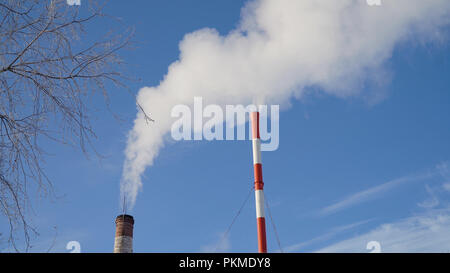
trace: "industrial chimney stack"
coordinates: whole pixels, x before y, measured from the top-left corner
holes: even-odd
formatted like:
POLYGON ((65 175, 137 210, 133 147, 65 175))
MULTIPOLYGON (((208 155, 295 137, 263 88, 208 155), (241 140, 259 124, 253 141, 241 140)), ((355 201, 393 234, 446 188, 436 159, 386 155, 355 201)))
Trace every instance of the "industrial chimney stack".
POLYGON ((261 253, 267 253, 266 230, 265 218, 264 205, 264 191, 263 193, 264 184, 262 174, 261 147, 259 124, 260 115, 259 112, 251 112, 252 132, 253 159, 254 167, 254 174, 255 180, 254 184, 255 192, 256 209, 257 225, 258 247, 258 251, 261 253))
POLYGON ((133 233, 134 219, 131 215, 123 214, 118 216, 117 216, 115 221, 116 225, 115 243, 114 248, 114 253, 133 253, 133 233))

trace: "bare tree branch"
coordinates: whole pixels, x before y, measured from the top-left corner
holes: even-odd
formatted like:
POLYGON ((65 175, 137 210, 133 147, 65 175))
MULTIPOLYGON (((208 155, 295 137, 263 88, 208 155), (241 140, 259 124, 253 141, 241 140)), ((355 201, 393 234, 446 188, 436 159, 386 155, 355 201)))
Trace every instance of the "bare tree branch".
POLYGON ((42 166, 45 153, 39 146, 39 140, 45 137, 61 143, 73 145, 78 144, 86 154, 89 145, 92 149, 91 139, 96 137, 89 121, 88 109, 86 98, 92 94, 100 92, 108 102, 108 91, 106 87, 112 85, 124 87, 123 81, 125 78, 118 68, 123 62, 117 54, 119 50, 128 46, 133 33, 131 29, 114 35, 110 34, 90 42, 80 40, 88 26, 109 18, 102 12, 103 2, 99 3, 94 0, 83 2, 83 11, 80 7, 68 6, 65 0, 7 0, 0 2, 0 214, 8 220, 10 234, 7 241, 15 251, 21 251, 21 246, 17 242, 18 237, 24 238, 25 251, 29 250, 31 238, 38 233, 28 222, 27 214, 31 209, 28 184, 37 189, 44 198, 52 193, 52 184, 43 170, 42 166))

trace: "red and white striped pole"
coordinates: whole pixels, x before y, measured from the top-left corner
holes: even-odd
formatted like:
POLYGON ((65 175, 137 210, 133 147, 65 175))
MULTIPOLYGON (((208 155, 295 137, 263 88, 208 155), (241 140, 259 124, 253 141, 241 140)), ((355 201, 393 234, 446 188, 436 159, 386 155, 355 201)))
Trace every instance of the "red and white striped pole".
POLYGON ((255 183, 254 181, 255 190, 256 212, 257 222, 258 244, 258 249, 259 253, 267 253, 266 229, 265 224, 264 201, 263 185, 264 186, 262 175, 261 147, 259 128, 259 112, 251 112, 252 132, 253 158, 255 183))

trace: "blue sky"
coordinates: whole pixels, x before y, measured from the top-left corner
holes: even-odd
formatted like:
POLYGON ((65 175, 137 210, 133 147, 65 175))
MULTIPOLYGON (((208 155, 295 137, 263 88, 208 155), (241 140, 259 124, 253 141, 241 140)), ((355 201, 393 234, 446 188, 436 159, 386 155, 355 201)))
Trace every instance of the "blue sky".
MULTIPOLYGON (((392 55, 383 66, 390 80, 381 86, 365 86, 358 96, 341 98, 321 92, 315 92, 292 101, 280 114, 280 148, 276 151, 263 153, 265 191, 283 249, 292 252, 334 251, 369 252, 365 245, 370 241, 378 241, 383 251, 450 252, 450 91, 450 46, 445 40, 437 43, 403 42, 397 45, 392 55), (371 92, 383 95, 375 103, 371 98, 371 92)), ((218 250, 234 252, 256 252, 257 246, 254 196, 250 198, 225 241, 221 239, 252 186, 253 174, 250 141, 187 141, 166 145, 160 152, 154 163, 144 174, 142 191, 131 214, 135 217, 134 252, 197 252, 218 250)), ((77 149, 48 142, 42 143, 49 154, 44 167, 55 186, 56 199, 35 199, 32 221, 41 233, 34 241, 34 251, 46 251, 56 241, 51 251, 66 252, 65 246, 68 241, 80 241, 82 252, 112 252, 115 228, 114 219, 120 213, 119 190, 128 130, 132 128, 136 112, 134 97, 123 90, 111 87, 111 109, 125 120, 119 123, 103 106, 100 98, 94 98, 92 104, 96 110, 91 113, 98 138, 95 142, 97 150, 106 157, 100 161, 92 155, 89 160, 77 149)), ((158 85, 166 73, 169 65, 178 59, 180 42, 186 34, 205 27, 216 28, 223 36, 238 25, 241 9, 246 1, 201 0, 191 1, 111 1, 107 8, 109 13, 121 17, 126 24, 135 26, 138 48, 123 53, 130 73, 143 81, 130 83, 130 89, 136 92, 142 87, 158 85)), ((271 221, 267 219, 269 252, 279 251, 271 221)), ((92 39, 102 32, 104 26, 93 26, 86 39, 92 39)), ((2 222, 0 232, 7 226, 2 222)))

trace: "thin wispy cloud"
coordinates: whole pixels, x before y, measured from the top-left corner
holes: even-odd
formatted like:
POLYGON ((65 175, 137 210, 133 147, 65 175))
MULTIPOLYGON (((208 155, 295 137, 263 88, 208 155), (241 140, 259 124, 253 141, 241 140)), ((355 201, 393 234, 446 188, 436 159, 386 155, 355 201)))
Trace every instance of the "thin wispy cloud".
POLYGON ((443 189, 447 191, 450 191, 450 162, 446 161, 438 165, 437 168, 439 171, 441 175, 445 180, 445 181, 443 185, 443 189))
POLYGON ((450 162, 446 161, 441 163, 437 166, 437 168, 442 177, 447 178, 445 179, 450 180, 450 162))
POLYGON ((368 232, 349 239, 344 240, 318 250, 317 252, 367 252, 366 246, 368 242, 375 241, 381 244, 381 252, 450 252, 450 204, 444 200, 448 200, 448 193, 445 188, 445 184, 433 187, 427 184, 425 187, 429 197, 422 202, 417 204, 424 212, 388 223, 382 224, 368 232))
POLYGON ((285 252, 296 252, 301 251, 308 246, 313 245, 313 244, 323 242, 333 238, 334 237, 340 233, 350 230, 368 223, 374 219, 369 219, 367 220, 361 221, 346 225, 335 227, 333 228, 328 232, 324 234, 307 241, 291 245, 284 248, 285 252))
POLYGON ((445 184, 444 183, 443 187, 446 191, 450 191, 450 182, 445 184))
POLYGON ((350 253, 357 252, 367 252, 366 247, 367 243, 371 241, 376 241, 380 243, 382 252, 417 252, 422 253, 431 252, 446 253, 450 252, 450 208, 444 209, 436 209, 430 210, 421 215, 413 216, 387 224, 383 224, 373 230, 366 233, 331 245, 318 250, 317 252, 333 253, 338 252, 350 253))
POLYGON ((231 243, 229 238, 229 234, 225 236, 224 237, 224 233, 220 233, 219 232, 217 241, 211 244, 207 245, 201 247, 201 252, 210 253, 218 253, 229 252, 231 249, 231 243))
POLYGON ((365 202, 378 198, 384 193, 388 192, 393 189, 407 183, 428 179, 434 177, 439 173, 436 171, 432 171, 430 172, 398 178, 384 183, 380 185, 352 194, 337 202, 321 209, 320 214, 323 215, 327 215, 356 205, 365 202))
POLYGON ((430 185, 425 185, 425 188, 429 196, 430 197, 422 202, 418 203, 418 206, 422 208, 428 209, 433 208, 439 205, 440 203, 438 197, 436 193, 437 189, 432 188, 430 185))

